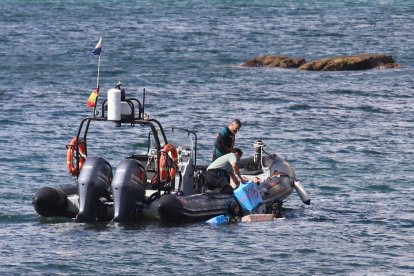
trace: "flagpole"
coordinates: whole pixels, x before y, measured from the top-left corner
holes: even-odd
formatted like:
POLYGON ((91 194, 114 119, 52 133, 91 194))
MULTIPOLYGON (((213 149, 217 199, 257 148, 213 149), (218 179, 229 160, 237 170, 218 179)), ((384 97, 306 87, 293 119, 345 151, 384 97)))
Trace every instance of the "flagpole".
POLYGON ((93 113, 93 116, 96 117, 96 106, 98 101, 99 93, 99 84, 100 68, 100 63, 101 59, 99 54, 98 61, 97 78, 97 82, 96 86, 97 92, 98 93, 96 97, 93 113))
POLYGON ((97 75, 96 94, 97 94, 95 100, 93 114, 94 117, 96 117, 96 108, 99 95, 99 83, 100 69, 101 55, 100 57, 102 45, 102 36, 101 36, 93 52, 94 55, 98 55, 98 62, 97 75))
POLYGON ((97 77, 97 83, 96 87, 98 88, 99 87, 99 83, 100 69, 100 63, 101 59, 99 54, 98 60, 98 64, 97 77))

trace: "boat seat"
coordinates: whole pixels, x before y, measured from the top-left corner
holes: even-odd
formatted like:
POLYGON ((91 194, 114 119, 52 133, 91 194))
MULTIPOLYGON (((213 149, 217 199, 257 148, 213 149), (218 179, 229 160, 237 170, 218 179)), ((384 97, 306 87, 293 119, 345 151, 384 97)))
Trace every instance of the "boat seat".
POLYGON ((241 159, 238 163, 239 169, 241 174, 244 175, 258 175, 263 173, 263 170, 260 164, 257 164, 255 163, 253 158, 244 158, 246 159, 241 159))
POLYGON ((251 170, 248 168, 239 168, 240 174, 245 175, 259 175, 263 173, 263 170, 261 169, 255 169, 251 170))
POLYGON ((155 158, 151 156, 149 156, 145 154, 134 154, 132 155, 127 157, 127 159, 134 159, 140 162, 142 166, 147 170, 145 171, 155 171, 156 166, 155 165, 155 158))

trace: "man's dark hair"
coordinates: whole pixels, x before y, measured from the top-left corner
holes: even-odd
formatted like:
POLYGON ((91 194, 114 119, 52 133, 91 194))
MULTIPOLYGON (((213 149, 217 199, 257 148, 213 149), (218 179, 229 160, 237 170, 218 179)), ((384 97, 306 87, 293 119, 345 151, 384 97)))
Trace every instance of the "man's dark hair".
POLYGON ((233 122, 236 123, 239 127, 240 129, 242 125, 240 120, 238 119, 233 119, 232 123, 233 122))
POLYGON ((233 148, 232 153, 238 153, 241 157, 243 154, 243 153, 241 149, 239 148, 233 148))

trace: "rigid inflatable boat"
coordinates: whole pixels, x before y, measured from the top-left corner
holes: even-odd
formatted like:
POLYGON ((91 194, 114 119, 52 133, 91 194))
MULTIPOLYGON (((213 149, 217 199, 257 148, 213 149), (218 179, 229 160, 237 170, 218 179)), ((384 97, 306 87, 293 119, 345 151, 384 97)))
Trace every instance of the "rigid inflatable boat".
MULTIPOLYGON (((159 121, 151 118, 144 112, 145 98, 145 89, 142 102, 135 98, 127 98, 125 90, 119 85, 108 91, 107 98, 102 102, 100 114, 94 111, 94 115, 82 120, 75 136, 67 147, 67 160, 69 173, 74 177, 74 184, 52 187, 42 187, 33 195, 33 206, 38 214, 45 217, 63 217, 72 218, 80 222, 107 221, 121 222, 155 220, 170 222, 183 222, 202 221, 220 215, 238 216, 245 215, 246 211, 240 208, 240 199, 231 194, 223 194, 219 192, 206 190, 203 184, 206 166, 197 165, 197 136, 195 132, 181 127, 163 127, 159 121), (98 128, 104 132, 123 131, 130 136, 134 146, 143 145, 143 151, 121 157, 113 168, 113 162, 100 155, 93 155, 91 149, 95 144, 90 136, 95 135, 97 131, 90 131, 93 127, 102 124, 106 126, 98 128), (178 134, 182 135, 173 144, 170 135, 178 134), (104 127, 110 125, 109 130, 104 127), (143 141, 137 141, 139 137, 143 141)), ((310 199, 304 188, 297 179, 293 169, 287 162, 275 154, 268 154, 264 149, 265 145, 259 140, 253 144, 255 151, 254 157, 240 159, 238 164, 242 175, 253 182, 263 202, 254 210, 247 211, 247 213, 271 213, 275 206, 280 206, 293 190, 297 191, 304 203, 309 204, 310 199)))

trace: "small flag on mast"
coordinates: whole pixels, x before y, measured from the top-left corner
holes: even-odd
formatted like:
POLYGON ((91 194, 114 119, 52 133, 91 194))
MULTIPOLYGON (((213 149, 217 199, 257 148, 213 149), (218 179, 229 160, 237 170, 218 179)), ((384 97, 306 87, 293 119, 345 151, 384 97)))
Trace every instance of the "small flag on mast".
POLYGON ((86 105, 88 106, 86 107, 94 108, 96 103, 96 100, 98 96, 99 92, 99 87, 98 87, 94 89, 93 90, 90 95, 88 99, 86 105))
POLYGON ((102 48, 102 37, 100 37, 100 38, 92 53, 94 55, 100 55, 102 48))

